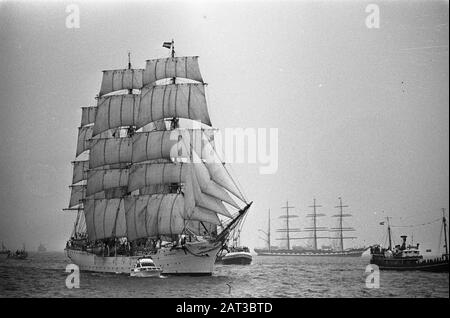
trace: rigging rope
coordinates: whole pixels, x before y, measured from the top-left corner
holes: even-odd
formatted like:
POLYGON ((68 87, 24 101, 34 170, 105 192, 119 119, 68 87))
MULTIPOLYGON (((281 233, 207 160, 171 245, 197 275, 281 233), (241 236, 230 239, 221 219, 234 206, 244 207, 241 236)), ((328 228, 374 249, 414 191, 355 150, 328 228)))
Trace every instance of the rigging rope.
POLYGON ((444 228, 443 223, 442 226, 440 228, 440 233, 439 238, 437 251, 439 251, 441 248, 442 236, 444 228))
POLYGON ((432 221, 425 223, 410 225, 390 225, 391 227, 400 228, 408 228, 422 226, 432 224, 438 222, 442 220, 443 219, 439 218, 432 221))

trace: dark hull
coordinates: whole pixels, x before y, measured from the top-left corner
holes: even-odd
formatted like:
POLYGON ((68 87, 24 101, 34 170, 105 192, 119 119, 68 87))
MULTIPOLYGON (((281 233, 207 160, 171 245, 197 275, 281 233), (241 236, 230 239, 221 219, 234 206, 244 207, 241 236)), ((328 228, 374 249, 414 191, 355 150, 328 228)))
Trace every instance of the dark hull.
POLYGON ((365 250, 366 249, 358 249, 342 251, 326 251, 322 250, 312 251, 285 250, 270 250, 272 251, 261 249, 254 249, 258 256, 295 256, 318 257, 360 257, 365 250))
POLYGON ((441 260, 421 261, 409 262, 404 260, 388 259, 390 260, 379 258, 373 258, 370 263, 378 266, 382 270, 410 271, 417 270, 417 271, 440 272, 449 272, 449 260, 441 260))
POLYGON ((247 265, 251 264, 252 261, 253 260, 245 257, 240 257, 238 258, 227 259, 221 260, 221 262, 222 264, 227 265, 247 265))

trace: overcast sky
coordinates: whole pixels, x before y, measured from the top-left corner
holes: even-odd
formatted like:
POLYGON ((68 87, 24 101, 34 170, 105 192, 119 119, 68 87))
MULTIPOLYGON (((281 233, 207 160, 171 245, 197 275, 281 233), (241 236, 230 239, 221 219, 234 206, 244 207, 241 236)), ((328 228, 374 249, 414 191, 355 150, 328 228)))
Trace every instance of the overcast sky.
MULTIPOLYGON (((329 216, 335 213, 339 195, 349 207, 348 212, 355 216, 346 223, 356 228, 357 239, 347 245, 366 245, 375 243, 383 237, 384 228, 379 223, 385 215, 393 216, 394 224, 417 224, 436 220, 449 205, 449 146, 448 1, 336 1, 332 2, 292 1, 213 1, 59 2, 28 2, 0 1, 0 238, 9 248, 19 248, 23 242, 33 251, 41 241, 53 250, 62 250, 73 226, 74 214, 61 211, 69 202, 71 176, 82 106, 95 106, 94 96, 99 92, 102 69, 125 68, 129 49, 134 67, 144 68, 146 59, 168 56, 168 50, 162 47, 162 42, 175 39, 177 55, 198 55, 203 78, 209 84, 207 88, 210 116, 214 126, 223 129, 227 127, 278 128, 278 169, 275 174, 261 175, 258 164, 234 164, 233 171, 249 199, 254 201, 242 237, 242 242, 251 247, 264 246, 257 229, 267 229, 267 210, 272 209, 272 228, 280 228, 281 207, 287 199, 295 208, 292 212, 300 216, 291 223, 294 228, 309 226, 306 216, 314 196, 322 207, 319 211, 329 216), (66 6, 71 3, 78 4, 80 9, 80 29, 66 29, 66 6), (366 28, 366 8, 368 3, 377 3, 380 9, 380 29, 366 28)), ((414 234, 414 240, 436 248, 440 223, 425 227, 398 229, 395 234, 414 234)), ((331 218, 323 218, 321 225, 332 226, 331 218)))

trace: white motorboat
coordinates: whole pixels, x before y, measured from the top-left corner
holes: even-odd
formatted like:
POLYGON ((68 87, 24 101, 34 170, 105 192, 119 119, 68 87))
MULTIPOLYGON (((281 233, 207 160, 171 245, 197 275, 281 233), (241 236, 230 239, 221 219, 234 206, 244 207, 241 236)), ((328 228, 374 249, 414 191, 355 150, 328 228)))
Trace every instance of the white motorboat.
POLYGON ((138 259, 135 265, 131 270, 130 276, 135 277, 160 277, 162 270, 161 268, 156 266, 151 257, 144 257, 138 259))

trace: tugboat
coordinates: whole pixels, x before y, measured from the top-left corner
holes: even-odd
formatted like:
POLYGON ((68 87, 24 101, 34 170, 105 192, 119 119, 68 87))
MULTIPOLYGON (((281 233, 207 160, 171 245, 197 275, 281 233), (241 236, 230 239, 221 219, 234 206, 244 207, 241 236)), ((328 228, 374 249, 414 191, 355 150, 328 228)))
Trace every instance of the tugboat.
POLYGON ((382 248, 380 245, 375 245, 370 247, 371 258, 370 263, 378 266, 382 270, 397 270, 401 271, 408 270, 415 270, 435 272, 449 272, 449 257, 447 243, 447 228, 446 226, 445 211, 442 222, 444 233, 445 245, 444 243, 445 252, 442 256, 432 259, 424 259, 419 250, 419 243, 416 246, 406 245, 406 235, 401 236, 402 240, 402 245, 397 245, 392 249, 391 230, 389 222, 389 218, 387 218, 389 245, 387 249, 382 248))
POLYGON ((161 268, 156 266, 151 257, 146 256, 138 259, 135 265, 131 270, 130 275, 132 277, 160 277, 162 270, 161 268))

